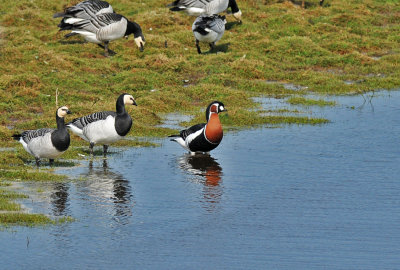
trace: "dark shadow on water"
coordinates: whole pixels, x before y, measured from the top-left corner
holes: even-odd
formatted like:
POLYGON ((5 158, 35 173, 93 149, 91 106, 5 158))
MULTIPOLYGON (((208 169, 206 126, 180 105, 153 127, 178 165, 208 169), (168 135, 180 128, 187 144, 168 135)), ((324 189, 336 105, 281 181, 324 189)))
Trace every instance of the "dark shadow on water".
POLYGON ((185 154, 178 159, 178 163, 181 169, 185 172, 190 176, 190 181, 196 183, 200 183, 204 185, 203 192, 203 197, 205 204, 205 208, 209 211, 213 211, 217 205, 221 200, 223 192, 223 187, 221 186, 222 178, 222 169, 219 163, 214 158, 209 155, 205 154, 197 154, 195 155, 185 154))

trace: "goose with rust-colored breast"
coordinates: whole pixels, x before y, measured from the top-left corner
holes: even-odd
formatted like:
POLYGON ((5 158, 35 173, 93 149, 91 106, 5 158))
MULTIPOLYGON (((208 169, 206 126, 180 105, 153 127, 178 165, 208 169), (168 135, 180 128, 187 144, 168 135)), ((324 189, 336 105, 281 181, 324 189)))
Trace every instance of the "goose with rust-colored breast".
POLYGON ((192 30, 194 34, 196 42, 196 47, 199 54, 201 54, 201 50, 200 47, 199 42, 205 42, 209 44, 212 51, 215 47, 215 43, 221 39, 224 33, 225 29, 226 19, 225 21, 225 16, 215 15, 207 16, 209 15, 201 15, 195 20, 192 26, 192 30))
POLYGON ((207 123, 198 124, 191 127, 187 129, 180 131, 180 135, 172 135, 168 137, 175 137, 170 141, 175 141, 185 149, 187 150, 193 155, 197 152, 207 153, 214 149, 219 145, 222 140, 223 136, 223 131, 221 123, 218 114, 221 112, 227 111, 223 103, 218 101, 214 101, 206 108, 206 115, 207 123))
POLYGON ((106 155, 109 144, 113 143, 123 138, 130 131, 132 124, 132 119, 125 109, 125 105, 133 105, 137 106, 135 100, 131 95, 124 93, 119 96, 116 102, 116 111, 103 111, 94 113, 78 118, 74 119, 66 125, 72 132, 90 143, 90 152, 93 156, 93 148, 95 144, 103 144, 103 153, 106 155))
POLYGON ((235 0, 177 0, 172 3, 168 5, 171 11, 185 11, 188 15, 193 16, 208 15, 212 15, 220 13, 230 8, 231 8, 233 15, 237 21, 241 22, 242 13, 237 4, 235 0))
POLYGON ((58 26, 60 31, 71 30, 71 32, 64 37, 68 37, 72 35, 78 34, 84 37, 89 42, 97 44, 101 47, 104 48, 105 56, 108 56, 112 51, 108 49, 109 42, 123 37, 127 38, 130 34, 134 34, 134 40, 140 51, 144 50, 145 39, 143 35, 141 27, 135 22, 130 21, 122 15, 114 13, 103 13, 95 16, 89 19, 80 20, 72 22, 68 22, 68 19, 63 19, 58 26))
POLYGON ((20 134, 15 134, 11 137, 20 142, 26 151, 30 154, 35 157, 36 165, 39 166, 40 164, 40 158, 48 158, 51 166, 56 158, 67 150, 70 144, 70 136, 67 130, 65 125, 64 118, 67 114, 71 114, 70 110, 66 106, 62 106, 56 110, 56 117, 57 129, 47 128, 43 128, 35 130, 29 130, 25 131, 20 134))

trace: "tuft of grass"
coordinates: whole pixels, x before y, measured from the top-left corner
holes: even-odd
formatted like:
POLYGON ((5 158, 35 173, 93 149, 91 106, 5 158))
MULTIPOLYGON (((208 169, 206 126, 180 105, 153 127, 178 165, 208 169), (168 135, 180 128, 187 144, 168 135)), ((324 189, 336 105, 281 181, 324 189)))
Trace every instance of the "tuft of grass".
POLYGON ((315 100, 317 99, 310 99, 302 97, 290 97, 286 102, 292 105, 312 106, 317 106, 321 107, 328 106, 335 106, 338 104, 334 101, 328 101, 321 99, 315 100))

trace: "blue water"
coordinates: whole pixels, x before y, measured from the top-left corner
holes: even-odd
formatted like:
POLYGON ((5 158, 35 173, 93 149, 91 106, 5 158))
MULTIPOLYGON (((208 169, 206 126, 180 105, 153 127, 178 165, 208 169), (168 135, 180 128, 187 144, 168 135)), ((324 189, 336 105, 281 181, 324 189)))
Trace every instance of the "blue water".
POLYGON ((313 116, 329 118, 331 123, 319 126, 285 126, 278 128, 261 127, 249 130, 226 133, 221 145, 208 156, 190 157, 176 144, 165 139, 160 141, 161 147, 118 150, 106 160, 97 157, 93 162, 85 161, 80 167, 62 170, 77 179, 64 183, 35 183, 23 184, 24 190, 29 190, 32 198, 23 202, 27 208, 53 216, 70 215, 77 219, 75 222, 42 228, 17 228, 0 232, 0 269, 364 269, 400 269, 400 116, 400 92, 377 92, 370 103, 361 96, 331 98, 338 101, 339 105, 333 108, 309 108, 313 116))

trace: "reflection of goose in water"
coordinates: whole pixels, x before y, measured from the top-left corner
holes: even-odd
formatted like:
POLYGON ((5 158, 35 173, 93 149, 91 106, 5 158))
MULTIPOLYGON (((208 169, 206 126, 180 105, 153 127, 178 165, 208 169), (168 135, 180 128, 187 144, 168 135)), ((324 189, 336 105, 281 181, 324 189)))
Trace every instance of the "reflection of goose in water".
POLYGON ((60 216, 67 215, 69 203, 68 197, 69 185, 70 184, 61 182, 59 183, 54 183, 54 190, 51 195, 51 201, 53 214, 56 216, 60 216))
POLYGON ((190 174, 194 176, 191 181, 204 184, 203 195, 206 202, 211 203, 207 206, 213 206, 212 204, 220 202, 222 194, 222 186, 220 185, 222 177, 222 169, 219 163, 214 158, 209 155, 205 154, 201 154, 195 155, 186 154, 181 157, 177 160, 181 169, 190 174))
POLYGON ((84 196, 88 197, 98 205, 103 206, 107 209, 108 204, 112 202, 114 213, 110 213, 116 217, 132 216, 132 211, 131 209, 134 203, 132 199, 132 191, 128 181, 120 174, 109 170, 108 164, 106 159, 104 159, 102 165, 97 167, 93 165, 93 161, 89 161, 88 173, 82 175, 87 179, 84 183, 85 186, 80 186, 80 192, 84 193, 84 196))

